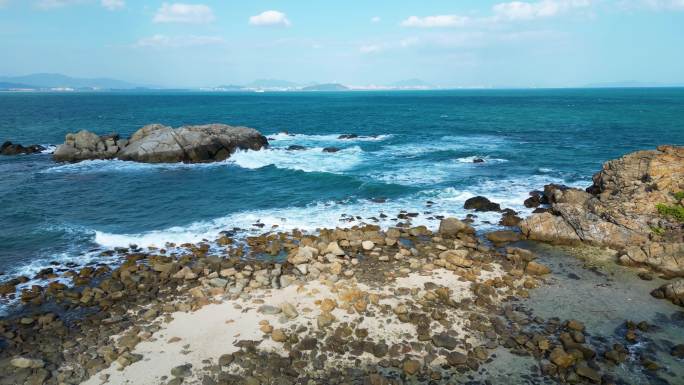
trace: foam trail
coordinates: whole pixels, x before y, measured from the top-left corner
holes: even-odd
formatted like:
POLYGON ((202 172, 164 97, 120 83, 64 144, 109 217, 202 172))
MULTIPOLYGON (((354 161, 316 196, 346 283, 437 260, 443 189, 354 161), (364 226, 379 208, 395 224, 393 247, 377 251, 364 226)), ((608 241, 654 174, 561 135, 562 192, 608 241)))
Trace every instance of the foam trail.
POLYGON ((321 143, 336 142, 372 142, 383 141, 392 137, 391 134, 368 136, 360 135, 354 138, 340 139, 340 136, 345 134, 308 135, 306 134, 294 134, 281 132, 276 134, 267 135, 270 141, 281 142, 321 143))
POLYGON ((129 161, 115 160, 105 160, 97 159, 95 160, 87 160, 75 163, 60 164, 41 171, 41 173, 88 173, 111 172, 139 172, 163 170, 201 168, 224 167, 230 163, 227 161, 204 163, 145 163, 129 161))
POLYGON ((257 210, 235 213, 208 221, 200 221, 184 226, 178 226, 163 230, 158 230, 137 234, 114 234, 96 231, 95 242, 105 247, 126 247, 132 244, 143 247, 152 246, 163 247, 167 241, 178 244, 206 240, 214 240, 223 231, 237 227, 244 230, 245 234, 259 234, 271 229, 286 230, 298 229, 313 232, 320 228, 338 227, 347 227, 364 223, 378 224, 385 228, 397 224, 391 219, 402 210, 419 213, 419 216, 411 220, 412 225, 425 225, 432 228, 437 226, 438 220, 434 219, 435 215, 464 217, 468 214, 476 214, 475 224, 479 230, 498 228, 497 224, 502 214, 497 212, 477 213, 463 209, 463 204, 468 198, 481 195, 501 204, 502 208, 511 208, 520 212, 523 216, 531 213, 531 209, 524 207, 523 202, 529 195, 529 191, 547 183, 564 183, 564 181, 553 178, 530 177, 518 179, 485 181, 467 190, 461 190, 450 188, 423 191, 411 196, 381 203, 365 200, 342 202, 321 202, 303 207, 292 207, 264 210, 257 210), (264 224, 263 228, 254 226, 255 223, 264 224), (380 218, 381 213, 387 214, 388 218, 380 218), (430 206, 426 204, 427 200, 434 203, 430 206), (370 218, 377 218, 377 222, 370 218))
POLYGON ((432 140, 405 144, 389 145, 378 153, 391 156, 410 157, 441 151, 467 151, 480 150, 484 152, 490 152, 507 145, 510 144, 507 139, 494 136, 480 135, 482 136, 447 136, 432 140))
POLYGON ((256 169, 272 165, 278 168, 285 169, 298 170, 308 172, 317 172, 340 173, 352 169, 361 163, 363 159, 363 152, 359 147, 355 146, 332 153, 323 152, 323 148, 318 147, 295 151, 291 151, 280 149, 268 149, 256 151, 251 150, 243 151, 236 151, 227 161, 243 168, 256 169))

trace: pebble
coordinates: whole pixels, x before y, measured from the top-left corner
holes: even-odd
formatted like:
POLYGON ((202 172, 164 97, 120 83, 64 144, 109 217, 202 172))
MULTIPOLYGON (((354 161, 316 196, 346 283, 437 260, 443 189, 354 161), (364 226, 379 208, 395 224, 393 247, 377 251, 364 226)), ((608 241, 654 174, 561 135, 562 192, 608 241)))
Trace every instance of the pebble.
POLYGON ((171 369, 171 375, 178 378, 186 378, 191 376, 192 374, 192 364, 187 363, 189 364, 185 364, 177 366, 171 369))
POLYGON ((287 340, 287 336, 284 331, 283 329, 274 329, 271 334, 271 339, 276 342, 284 342, 287 340))
POLYGON ((258 308, 258 312, 269 315, 275 315, 281 313, 281 308, 269 305, 263 305, 258 308))
POLYGON ((42 368, 45 364, 43 360, 39 359, 34 359, 23 357, 16 357, 11 360, 10 363, 13 366, 19 368, 42 368))
POLYGON ((286 302, 282 304, 280 308, 282 312, 287 318, 291 320, 295 319, 300 315, 293 304, 286 302))
POLYGON ((405 374, 409 375, 413 375, 417 373, 420 369, 421 365, 419 361, 415 360, 405 360, 402 367, 405 374))

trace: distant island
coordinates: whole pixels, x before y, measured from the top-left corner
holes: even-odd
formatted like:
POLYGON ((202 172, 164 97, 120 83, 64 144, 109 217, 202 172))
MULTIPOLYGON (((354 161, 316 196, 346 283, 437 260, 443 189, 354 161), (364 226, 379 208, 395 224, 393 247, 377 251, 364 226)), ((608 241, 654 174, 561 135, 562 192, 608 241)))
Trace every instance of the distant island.
MULTIPOLYGON (((454 86, 448 87, 432 84, 417 78, 406 79, 384 84, 347 84, 336 82, 313 82, 299 83, 285 80, 268 78, 259 79, 243 84, 226 83, 218 86, 198 87, 165 87, 153 85, 138 84, 112 78, 81 78, 55 73, 36 73, 22 76, 0 76, 0 92, 115 92, 119 91, 134 92, 292 92, 304 91, 309 92, 381 91, 410 91, 483 88, 481 87, 462 87, 454 86)), ((570 88, 640 88, 683 87, 684 84, 673 84, 629 81, 617 82, 594 83, 570 88)), ((489 88, 510 88, 508 87, 485 87, 489 88)))
POLYGON ((28 75, 11 77, 4 76, 0 76, 0 90, 9 91, 82 91, 105 90, 123 90, 145 88, 145 86, 115 79, 105 78, 76 78, 60 74, 48 73, 29 74, 28 75))
POLYGON ((346 91, 350 90, 350 88, 341 84, 337 83, 329 83, 325 84, 320 84, 308 86, 301 88, 302 91, 346 91))

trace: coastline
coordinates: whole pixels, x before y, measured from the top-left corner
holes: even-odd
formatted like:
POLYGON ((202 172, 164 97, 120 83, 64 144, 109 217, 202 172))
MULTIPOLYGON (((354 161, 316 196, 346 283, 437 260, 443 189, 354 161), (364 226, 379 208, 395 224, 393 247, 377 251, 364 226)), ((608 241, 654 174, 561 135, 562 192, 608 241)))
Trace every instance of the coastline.
MULTIPOLYGON (((522 238, 558 243, 600 245, 609 256, 581 268, 599 276, 598 282, 586 277, 581 283, 611 287, 610 268, 597 267, 619 262, 635 269, 624 276, 664 285, 651 292, 678 302, 677 293, 670 299, 666 279, 678 275, 676 247, 681 237, 681 227, 653 201, 680 206, 681 147, 664 146, 609 162, 586 191, 557 185, 546 185, 543 192, 532 191, 524 205, 535 210, 527 219, 479 195, 466 200, 463 207, 476 213, 501 217, 502 228, 514 228, 520 223, 521 231, 475 232, 470 214, 464 221, 425 212, 439 228, 411 223, 419 214, 399 209, 393 226, 363 225, 319 229, 307 232, 271 227, 257 219, 258 234, 239 236, 227 229, 213 240, 179 244, 166 242, 162 247, 116 247, 101 254, 116 264, 101 263, 60 272, 49 267, 36 276, 50 283, 25 287, 26 280, 4 282, 1 287, 3 295, 16 296, 24 305, 20 312, 0 321, 0 330, 6 343, 0 355, 0 367, 6 374, 0 384, 28 383, 241 384, 314 382, 319 383, 369 381, 373 384, 466 382, 476 376, 485 377, 498 354, 534 358, 531 381, 624 383, 626 373, 639 374, 644 381, 668 382, 667 377, 680 372, 676 361, 684 352, 684 344, 662 345, 649 336, 681 321, 675 317, 658 325, 626 318, 611 336, 606 329, 596 332, 582 322, 593 310, 557 317, 553 311, 542 317, 526 306, 526 299, 562 279, 555 270, 566 269, 552 260, 541 258, 534 243, 520 242, 522 238), (596 216, 600 210, 639 210, 624 217, 639 225, 619 226, 621 217, 596 216), (622 258, 634 248, 661 247, 642 260, 622 258), (610 193, 618 183, 636 186, 610 193), (643 159, 649 159, 648 172, 643 178, 643 159), (663 359, 663 351, 675 359, 663 359), (662 230, 654 233, 653 222, 662 230)), ((541 298, 537 296, 538 310, 555 305, 541 298)), ((625 288, 616 284, 604 295, 614 295, 625 288)), ((612 317, 630 316, 626 309, 617 309, 612 317)), ((595 250, 579 248, 572 251, 596 256, 595 250)), ((566 306, 575 307, 576 299, 565 299, 566 306)), ((82 155, 80 146, 74 144, 71 151, 82 155)), ((589 286, 577 295, 591 295, 589 286)), ((566 298, 558 291, 550 298, 566 298)))
MULTIPOLYGON (((110 274, 120 279, 135 278, 133 287, 114 287, 120 291, 94 292, 90 300, 72 297, 71 311, 87 307, 91 300, 99 301, 106 311, 86 316, 65 328, 59 318, 48 315, 18 318, 15 325, 3 322, 3 330, 23 334, 32 350, 25 358, 36 357, 35 347, 50 350, 45 344, 57 342, 54 334, 67 333, 60 343, 65 354, 54 363, 46 360, 26 369, 14 369, 11 381, 45 375, 45 370, 59 367, 61 381, 87 384, 268 383, 263 373, 286 382, 305 377, 317 383, 328 383, 328 378, 364 379, 382 383, 393 378, 408 381, 462 381, 467 373, 480 374, 500 348, 517 355, 537 357, 541 366, 536 378, 564 378, 590 382, 610 373, 611 357, 619 362, 631 356, 627 347, 616 351, 604 343, 582 345, 591 332, 578 320, 533 317, 516 303, 544 285, 550 272, 531 251, 512 247, 496 250, 477 237, 466 223, 448 220, 455 228, 433 231, 421 226, 379 232, 378 227, 321 230, 320 236, 297 233, 268 235, 252 239, 252 247, 263 251, 276 240, 286 247, 291 239, 308 245, 305 252, 290 242, 289 261, 282 264, 254 260, 218 259, 207 254, 207 244, 185 245, 185 256, 163 257, 163 250, 120 250, 129 260, 110 274), (599 349, 614 353, 598 358, 599 349)), ((224 236, 217 241, 229 246, 233 240, 224 236)), ((16 354, 0 360, 7 367, 16 354)))

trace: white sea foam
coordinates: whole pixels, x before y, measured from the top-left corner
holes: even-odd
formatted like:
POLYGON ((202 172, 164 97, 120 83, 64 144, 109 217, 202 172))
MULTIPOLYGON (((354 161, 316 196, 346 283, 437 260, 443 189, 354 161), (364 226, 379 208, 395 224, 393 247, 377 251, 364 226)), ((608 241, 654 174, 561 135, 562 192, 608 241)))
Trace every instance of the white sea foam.
POLYGON ((45 149, 39 153, 43 154, 52 154, 56 150, 57 146, 48 144, 44 145, 42 145, 45 149))
POLYGON ((245 211, 206 221, 198 221, 185 226, 179 226, 137 234, 114 234, 103 232, 95 232, 95 242, 105 247, 126 247, 133 244, 143 247, 152 246, 162 247, 167 242, 181 243, 215 239, 220 232, 237 227, 243 229, 246 234, 255 234, 272 229, 285 230, 297 229, 313 232, 320 228, 328 228, 333 226, 346 227, 363 223, 378 224, 386 228, 398 222, 391 220, 402 210, 419 213, 419 216, 411 220, 413 225, 425 225, 435 229, 439 220, 427 218, 437 215, 463 217, 470 213, 476 215, 475 224, 479 230, 495 229, 502 214, 496 212, 476 213, 462 208, 466 199, 479 195, 486 196, 491 200, 501 204, 502 208, 511 208, 525 215, 531 214, 531 209, 525 208, 523 202, 529 195, 529 191, 548 183, 564 183, 561 179, 538 177, 504 180, 487 180, 463 191, 452 187, 441 189, 423 191, 408 197, 391 200, 382 203, 366 200, 343 202, 321 202, 303 207, 290 207, 273 209, 245 211), (384 219, 380 217, 381 212, 388 216, 384 219), (426 205, 427 200, 433 202, 431 206, 426 205), (257 222, 264 227, 254 226, 257 222), (377 222, 369 218, 377 218, 377 222))
POLYGON ((372 179, 388 183, 398 184, 408 186, 428 186, 440 183, 458 180, 467 172, 478 167, 493 167, 497 164, 508 162, 508 160, 499 158, 481 157, 486 161, 483 163, 474 163, 473 160, 480 157, 472 156, 452 160, 440 161, 415 161, 403 162, 401 161, 393 162, 391 168, 376 171, 369 174, 372 179))
POLYGON ((104 160, 98 159, 96 160, 87 160, 76 163, 69 163, 59 164, 41 171, 41 173, 85 173, 108 172, 119 172, 168 170, 190 168, 199 168, 224 167, 230 163, 226 161, 207 163, 144 163, 128 161, 114 160, 104 160))
POLYGON ((499 163, 508 162, 508 160, 507 159, 497 158, 492 158, 488 156, 470 156, 466 157, 458 158, 455 160, 460 163, 475 163, 474 161, 477 159, 482 159, 484 162, 478 164, 483 165, 489 163, 499 163))
POLYGON ((250 169, 257 169, 271 165, 283 169, 301 170, 307 172, 321 172, 340 173, 359 165, 363 160, 363 152, 359 146, 341 148, 338 152, 324 152, 322 147, 313 147, 302 150, 290 151, 280 148, 272 148, 255 151, 251 150, 234 152, 228 160, 208 163, 144 163, 116 160, 87 160, 76 163, 60 164, 41 171, 41 173, 89 173, 112 172, 139 172, 163 170, 223 167, 233 165, 250 169))
POLYGON ((445 136, 440 138, 412 143, 386 146, 381 152, 392 156, 409 157, 441 151, 474 151, 490 152, 507 144, 506 138, 483 135, 478 136, 445 136))
POLYGON ((295 134, 282 132, 276 134, 268 135, 269 141, 280 142, 316 143, 341 142, 348 142, 369 141, 374 142, 379 141, 383 141, 392 137, 392 134, 370 136, 360 135, 354 138, 344 139, 340 139, 340 136, 345 134, 308 135, 306 134, 295 134))
POLYGON ((290 151, 282 149, 268 149, 256 151, 249 150, 245 151, 238 151, 231 156, 228 161, 243 168, 256 169, 272 165, 278 168, 285 169, 299 170, 307 172, 317 172, 340 173, 351 169, 363 162, 363 151, 357 146, 342 149, 336 152, 324 152, 322 147, 317 147, 294 151, 290 151))

